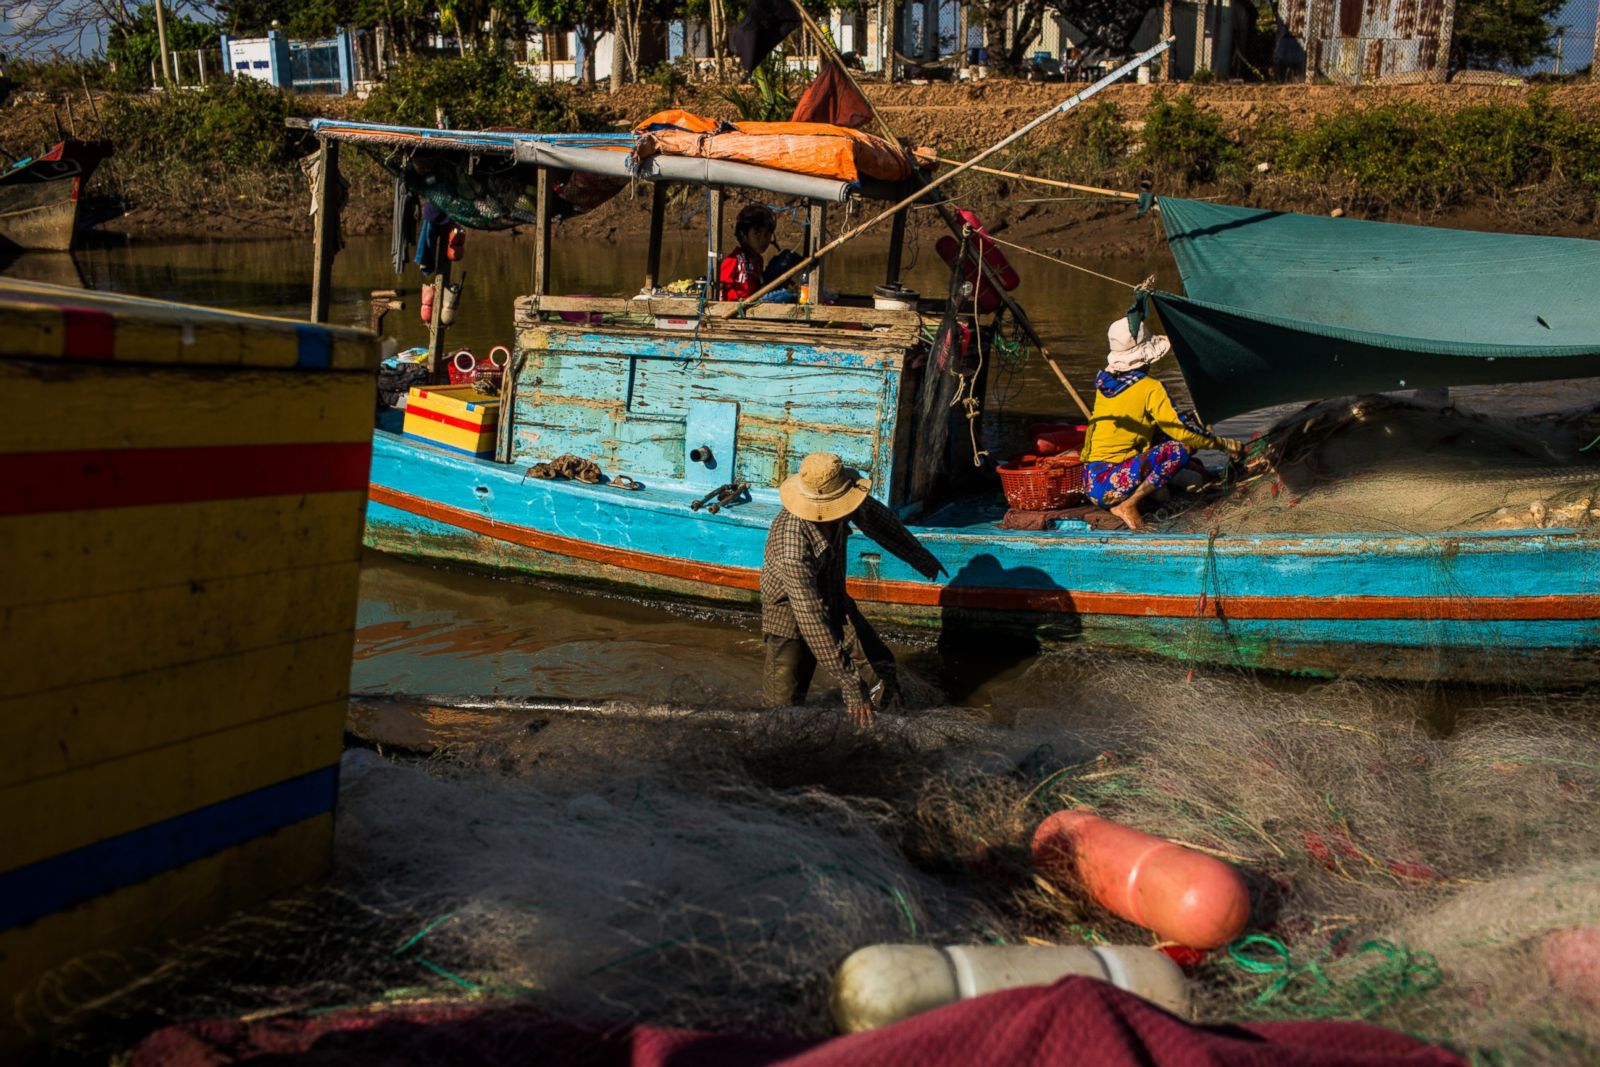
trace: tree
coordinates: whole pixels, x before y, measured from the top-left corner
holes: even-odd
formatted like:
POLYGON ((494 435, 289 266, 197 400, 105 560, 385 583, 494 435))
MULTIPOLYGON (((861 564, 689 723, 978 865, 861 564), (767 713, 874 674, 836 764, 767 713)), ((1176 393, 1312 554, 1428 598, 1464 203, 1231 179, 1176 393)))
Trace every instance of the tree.
POLYGON ((1556 27, 1554 17, 1565 7, 1565 0, 1460 0, 1457 7, 1451 55, 1453 69, 1471 68, 1505 70, 1523 69, 1552 54, 1551 40, 1556 27))
POLYGON ((1021 72, 1025 54, 1040 31, 1048 0, 972 0, 968 7, 982 22, 989 66, 998 74, 1016 74, 1021 72))
MULTIPOLYGON (((114 82, 130 89, 148 86, 152 63, 159 65, 159 39, 153 5, 147 5, 133 10, 133 17, 127 25, 115 27, 107 34, 106 57, 115 69, 114 82)), ((166 15, 167 46, 170 53, 210 47, 216 44, 219 30, 215 24, 199 21, 184 15, 166 15)))
MULTIPOLYGON (((5 27, 4 41, 7 49, 17 54, 64 52, 69 54, 90 55, 110 47, 114 40, 139 33, 145 20, 153 27, 153 8, 149 5, 131 5, 121 0, 0 0, 0 24, 5 27)), ((205 25, 208 8, 197 0, 166 0, 166 14, 175 20, 187 16, 205 25)))
POLYGON ((1048 7, 1085 35, 1090 44, 1118 51, 1129 49, 1152 6, 1143 0, 1049 0, 1048 7))

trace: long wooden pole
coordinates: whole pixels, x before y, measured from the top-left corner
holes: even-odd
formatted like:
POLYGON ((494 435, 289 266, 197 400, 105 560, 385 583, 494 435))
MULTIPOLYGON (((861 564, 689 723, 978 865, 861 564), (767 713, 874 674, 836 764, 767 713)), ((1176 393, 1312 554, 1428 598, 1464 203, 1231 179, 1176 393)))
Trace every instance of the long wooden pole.
POLYGON ((1001 151, 1057 115, 1073 109, 1170 48, 1172 40, 1165 40, 1142 53, 1067 100, 1038 116, 965 163, 946 172, 884 211, 837 238, 733 306, 713 313, 720 318, 731 317, 798 274, 810 269, 816 261, 926 197, 929 193, 985 159, 1001 151))
MULTIPOLYGON (((975 166, 971 170, 978 172, 1041 185, 1129 200, 1139 200, 1139 194, 1122 191, 1100 188, 987 167, 975 166)), ((961 166, 963 162, 935 156, 937 163, 949 166, 961 166)))
POLYGON ((320 156, 315 193, 317 211, 314 222, 314 268, 310 314, 310 321, 325 324, 329 318, 332 289, 331 274, 338 249, 340 228, 338 192, 339 180, 339 141, 322 137, 320 141, 320 156))

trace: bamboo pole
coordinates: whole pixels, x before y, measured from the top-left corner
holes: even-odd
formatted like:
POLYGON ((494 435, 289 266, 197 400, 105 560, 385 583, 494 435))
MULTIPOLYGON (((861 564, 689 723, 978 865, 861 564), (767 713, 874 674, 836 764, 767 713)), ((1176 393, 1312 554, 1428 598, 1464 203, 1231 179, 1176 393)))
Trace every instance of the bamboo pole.
POLYGON ((1043 113, 966 162, 937 177, 914 193, 837 238, 733 306, 713 313, 717 318, 731 317, 815 264, 820 259, 884 221, 905 210, 934 190, 989 157, 1001 151, 1057 115, 1073 109, 1170 48, 1172 40, 1165 40, 1142 53, 1067 100, 1043 113))
MULTIPOLYGON (((981 166, 972 166, 971 170, 983 173, 1036 184, 1082 192, 1097 194, 1133 201, 1139 200, 1139 194, 1084 185, 981 166)), ((963 162, 935 156, 937 163, 949 166, 963 166, 963 162)))

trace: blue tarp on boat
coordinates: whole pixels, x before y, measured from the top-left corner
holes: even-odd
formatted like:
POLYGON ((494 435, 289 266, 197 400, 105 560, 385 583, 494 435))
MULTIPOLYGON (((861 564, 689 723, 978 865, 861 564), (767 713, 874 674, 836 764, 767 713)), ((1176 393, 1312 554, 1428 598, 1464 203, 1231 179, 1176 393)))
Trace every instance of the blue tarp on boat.
POLYGON ((1162 218, 1186 294, 1156 293, 1154 299, 1200 416, 1209 422, 1275 403, 1416 387, 1545 380, 1600 374, 1600 242, 1580 239, 1484 233, 1259 210, 1162 197, 1162 218))

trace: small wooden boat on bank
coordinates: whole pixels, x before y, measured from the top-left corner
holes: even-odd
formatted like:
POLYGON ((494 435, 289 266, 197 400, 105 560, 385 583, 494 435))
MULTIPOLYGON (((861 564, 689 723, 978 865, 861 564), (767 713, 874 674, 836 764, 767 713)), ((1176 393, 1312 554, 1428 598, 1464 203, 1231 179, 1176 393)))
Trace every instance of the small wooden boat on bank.
MULTIPOLYGON (((0 1028, 0 1059, 21 1039, 13 1019, 43 1020, 18 995, 46 971, 77 956, 150 946, 323 874, 331 861, 332 815, 346 706, 370 447, 373 373, 379 353, 370 333, 0 279, 0 384, 9 406, 0 430, 0 734, 6 753, 0 777, 0 992, 9 1024, 0 1028)), ((95 995, 93 976, 73 980, 74 995, 95 995)))
POLYGON ((19 162, 0 175, 0 247, 10 246, 26 250, 65 251, 72 248, 81 194, 98 164, 111 155, 111 144, 104 141, 87 142, 69 139, 56 144, 46 154, 19 162))
MULTIPOLYGON (((809 451, 833 451, 873 479, 873 495, 897 510, 949 573, 930 581, 862 537, 849 542, 850 589, 867 613, 897 629, 940 633, 942 641, 1005 635, 1159 653, 1190 661, 1317 675, 1348 674, 1405 679, 1570 684, 1600 679, 1600 537, 1592 528, 1462 530, 1428 535, 1358 531, 1292 536, 1107 532, 1070 519, 1040 531, 1010 529, 993 483, 973 465, 983 426, 986 368, 976 353, 993 340, 994 320, 974 331, 979 343, 947 347, 950 300, 919 299, 913 308, 876 308, 871 297, 840 295, 835 304, 735 304, 660 290, 659 259, 666 190, 675 181, 710 187, 709 256, 719 252, 721 188, 740 187, 805 199, 817 248, 829 206, 868 194, 863 184, 799 176, 727 161, 714 172, 629 170, 629 137, 568 138, 314 123, 329 174, 341 141, 377 148, 406 187, 463 222, 494 200, 511 206, 500 223, 531 222, 536 232, 531 292, 515 304, 515 351, 500 386, 480 395, 475 433, 493 408, 493 451, 474 455, 407 434, 402 412, 383 412, 375 438, 366 541, 384 551, 512 575, 548 577, 714 603, 754 604, 766 531, 779 506, 776 487, 809 451), (632 298, 562 296, 548 292, 552 207, 573 173, 641 181, 655 198, 643 292, 632 298), (529 478, 529 468, 567 454, 589 459, 614 478, 597 483, 529 478), (726 507, 697 506, 720 486, 743 487, 726 507)), ((885 282, 899 282, 899 234, 894 235, 885 282)), ((332 260, 324 242, 317 275, 325 286, 332 260)))

